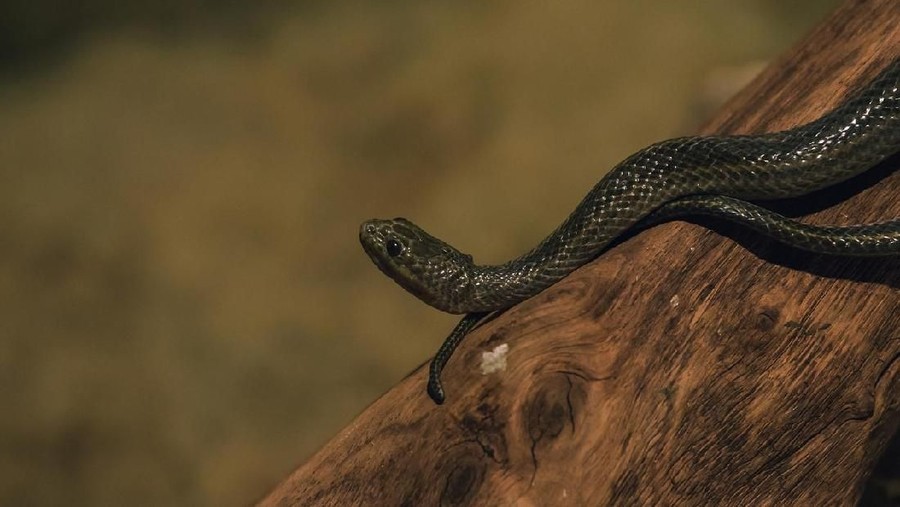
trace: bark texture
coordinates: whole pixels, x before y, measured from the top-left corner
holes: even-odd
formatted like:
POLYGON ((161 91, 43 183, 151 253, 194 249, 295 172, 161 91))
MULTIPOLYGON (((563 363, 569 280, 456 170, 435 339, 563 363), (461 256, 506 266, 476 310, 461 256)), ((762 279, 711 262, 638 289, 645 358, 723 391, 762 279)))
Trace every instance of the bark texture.
MULTIPOLYGON (((900 260, 845 259, 800 253, 724 224, 679 222, 658 227, 628 239, 550 289, 498 316, 469 335, 444 372, 447 404, 437 407, 425 396, 425 365, 394 387, 271 492, 260 505, 414 505, 797 504, 854 504, 881 451, 897 429, 900 410, 900 260), (507 344, 506 369, 482 375, 482 353, 507 344)), ((900 4, 895 0, 850 0, 728 104, 703 133, 754 133, 783 129, 818 118, 900 54, 900 4)), ((841 187, 775 206, 787 214, 813 213, 810 222, 842 224, 900 218, 900 157, 893 157, 871 172, 841 187)))

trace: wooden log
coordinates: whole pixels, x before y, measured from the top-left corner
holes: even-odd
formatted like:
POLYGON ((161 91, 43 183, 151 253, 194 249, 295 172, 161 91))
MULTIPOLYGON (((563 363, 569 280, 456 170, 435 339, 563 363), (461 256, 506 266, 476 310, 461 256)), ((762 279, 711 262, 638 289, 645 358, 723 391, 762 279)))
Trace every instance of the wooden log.
MULTIPOLYGON (((427 505, 782 504, 855 504, 866 479, 900 419, 900 260, 845 259, 801 253, 727 226, 711 229, 683 222, 658 227, 627 240, 545 292, 505 312, 470 335, 445 370, 446 405, 436 407, 425 394, 425 365, 391 389, 271 492, 260 505, 427 505), (506 369, 484 375, 480 370, 483 353, 507 345, 506 369)), ((783 129, 818 118, 900 54, 900 4, 895 0, 849 0, 785 57, 770 67, 721 111, 704 133, 753 133, 783 129)), ((809 219, 817 223, 863 223, 900 217, 900 159, 896 158, 849 184, 782 205, 782 212, 807 212, 827 208, 809 219)))

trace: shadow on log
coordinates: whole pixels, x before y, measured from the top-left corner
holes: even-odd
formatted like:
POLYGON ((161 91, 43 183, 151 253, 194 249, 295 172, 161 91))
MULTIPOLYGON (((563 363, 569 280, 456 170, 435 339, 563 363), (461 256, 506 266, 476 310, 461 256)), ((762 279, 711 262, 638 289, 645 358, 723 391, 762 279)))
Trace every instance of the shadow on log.
MULTIPOLYGON (((897 428, 900 391, 900 259, 854 260, 810 255, 719 224, 711 229, 681 222, 660 226, 628 239, 551 288, 483 325, 469 336, 443 373, 449 401, 438 408, 426 397, 424 365, 388 392, 271 492, 261 505, 421 505, 454 504, 502 505, 709 504, 854 504, 879 456, 897 428), (479 371, 483 353, 505 344, 509 347, 506 369, 485 375, 479 371)), ((900 54, 900 7, 895 0, 850 0, 789 54, 775 63, 726 106, 703 132, 726 134, 772 132, 810 121, 831 109, 900 54)), ((900 160, 896 156, 870 174, 839 188, 781 204, 781 211, 797 213, 817 210, 810 222, 842 224, 872 222, 900 217, 900 160)))

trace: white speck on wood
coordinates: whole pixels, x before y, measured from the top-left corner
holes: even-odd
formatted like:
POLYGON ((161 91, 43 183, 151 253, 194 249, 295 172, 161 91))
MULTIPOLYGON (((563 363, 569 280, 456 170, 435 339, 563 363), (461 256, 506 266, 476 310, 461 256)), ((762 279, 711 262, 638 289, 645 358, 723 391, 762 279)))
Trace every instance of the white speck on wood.
POLYGON ((494 348, 493 351, 482 353, 481 369, 482 375, 487 375, 498 371, 502 371, 506 369, 507 365, 506 357, 509 350, 509 345, 504 343, 494 348))

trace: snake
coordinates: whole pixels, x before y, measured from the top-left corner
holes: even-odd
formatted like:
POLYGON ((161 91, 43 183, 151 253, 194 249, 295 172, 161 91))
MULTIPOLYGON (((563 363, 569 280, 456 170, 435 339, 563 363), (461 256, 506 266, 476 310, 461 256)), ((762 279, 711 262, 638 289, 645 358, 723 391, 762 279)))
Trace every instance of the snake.
POLYGON ((782 131, 748 135, 722 135, 681 137, 655 143, 627 157, 604 176, 553 232, 527 253, 502 264, 477 265, 471 257, 403 218, 369 220, 360 225, 359 238, 365 252, 381 271, 425 303, 445 312, 465 315, 437 351, 430 364, 427 392, 436 405, 446 400, 440 374, 459 343, 486 315, 506 309, 539 293, 598 256, 627 231, 688 215, 707 215, 738 223, 788 246, 820 254, 859 256, 900 256, 900 219, 872 224, 844 226, 813 225, 790 219, 753 202, 798 197, 842 182, 868 170, 900 150, 900 56, 850 98, 817 120, 782 131))

